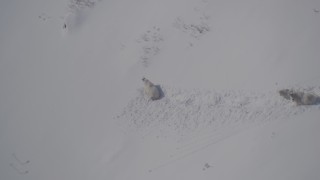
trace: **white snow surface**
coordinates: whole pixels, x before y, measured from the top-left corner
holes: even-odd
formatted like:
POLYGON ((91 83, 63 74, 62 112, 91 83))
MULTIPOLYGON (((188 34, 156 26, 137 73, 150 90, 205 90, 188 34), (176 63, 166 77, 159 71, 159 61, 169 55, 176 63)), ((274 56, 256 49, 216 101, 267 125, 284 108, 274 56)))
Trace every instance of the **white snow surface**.
POLYGON ((265 1, 243 0, 64 0, 57 1, 42 0, 2 0, 0 7, 0 180, 54 180, 61 179, 94 180, 204 179, 283 180, 320 179, 320 105, 298 106, 280 96, 278 91, 286 88, 320 95, 320 35, 320 0, 271 0, 265 1), (163 90, 163 98, 153 101, 149 100, 143 92, 142 76, 148 78, 163 90))

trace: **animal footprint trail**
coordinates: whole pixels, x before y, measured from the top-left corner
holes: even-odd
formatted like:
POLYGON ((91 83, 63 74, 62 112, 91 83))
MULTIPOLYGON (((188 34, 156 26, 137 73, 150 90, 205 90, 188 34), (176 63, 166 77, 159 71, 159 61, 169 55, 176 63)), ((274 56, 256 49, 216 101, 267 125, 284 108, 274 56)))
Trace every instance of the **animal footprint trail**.
POLYGON ((87 14, 85 12, 95 7, 98 2, 102 0, 69 0, 68 7, 67 5, 67 10, 66 14, 62 17, 61 17, 63 20, 62 26, 62 30, 63 34, 68 33, 66 32, 71 32, 81 27, 83 23, 86 19, 87 14))
POLYGON ((29 173, 29 171, 28 170, 24 171, 23 171, 19 169, 12 163, 10 163, 10 166, 19 174, 24 175, 29 173))
POLYGON ((140 58, 144 67, 148 67, 152 61, 153 58, 159 53, 161 49, 161 45, 163 41, 163 38, 160 31, 161 31, 160 27, 155 26, 150 30, 148 30, 140 36, 140 38, 135 41, 140 44, 141 44, 141 54, 140 58))
POLYGON ((90 8, 94 7, 97 1, 98 0, 70 0, 69 3, 68 7, 71 9, 76 10, 80 10, 86 8, 90 8))
POLYGON ((10 168, 11 166, 13 170, 14 169, 18 174, 23 175, 27 174, 30 172, 27 170, 23 170, 26 169, 25 165, 30 163, 30 161, 29 160, 23 161, 19 158, 17 156, 14 152, 12 155, 13 161, 14 162, 10 163, 10 168))
MULTIPOLYGON (((201 6, 194 7, 194 11, 189 14, 193 14, 193 18, 188 18, 179 16, 175 19, 173 23, 173 27, 182 32, 185 34, 189 35, 192 39, 196 39, 198 40, 203 36, 208 33, 211 29, 208 23, 210 16, 208 16, 204 9, 207 4, 207 2, 206 1, 202 1, 200 5, 201 6), (192 19, 194 20, 189 20, 192 19)), ((193 43, 190 42, 191 47, 193 43)))
POLYGON ((186 23, 182 18, 178 17, 175 21, 173 25, 174 25, 174 27, 180 30, 185 33, 191 35, 189 36, 196 38, 194 39, 199 39, 200 37, 204 35, 211 30, 207 23, 203 22, 197 23, 186 23))
POLYGON ((23 161, 22 161, 17 157, 15 153, 11 155, 13 156, 13 157, 16 161, 17 162, 21 165, 24 165, 30 163, 30 161, 29 160, 23 161))

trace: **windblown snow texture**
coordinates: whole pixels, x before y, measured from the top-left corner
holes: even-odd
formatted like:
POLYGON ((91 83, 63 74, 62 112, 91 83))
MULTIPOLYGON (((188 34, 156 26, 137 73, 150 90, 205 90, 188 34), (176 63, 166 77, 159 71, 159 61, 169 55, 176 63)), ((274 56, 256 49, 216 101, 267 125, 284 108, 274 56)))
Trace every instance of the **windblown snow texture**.
POLYGON ((291 116, 297 115, 315 107, 296 107, 293 102, 287 100, 279 96, 278 92, 255 92, 233 91, 232 90, 219 92, 213 91, 189 90, 163 86, 164 96, 160 101, 149 101, 145 96, 142 89, 139 89, 135 97, 132 98, 122 112, 115 118, 123 126, 140 133, 144 136, 151 134, 155 134, 159 137, 166 137, 171 136, 180 139, 191 134, 202 132, 219 132, 223 133, 227 136, 244 128, 254 125, 262 125, 271 121, 282 119, 286 119, 291 116))

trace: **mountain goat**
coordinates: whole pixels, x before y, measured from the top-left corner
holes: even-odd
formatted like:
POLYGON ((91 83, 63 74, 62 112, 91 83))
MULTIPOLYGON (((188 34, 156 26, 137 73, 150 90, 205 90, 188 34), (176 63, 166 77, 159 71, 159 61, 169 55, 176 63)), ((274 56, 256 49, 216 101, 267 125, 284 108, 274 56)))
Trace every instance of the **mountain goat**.
POLYGON ((159 88, 160 87, 155 86, 152 82, 145 78, 142 78, 142 80, 144 83, 144 91, 148 97, 152 100, 156 100, 161 98, 161 92, 159 88))
POLYGON ((286 99, 291 100, 297 104, 295 105, 314 105, 320 103, 320 97, 314 94, 310 93, 308 93, 297 91, 286 89, 279 91, 280 96, 284 97, 286 99))

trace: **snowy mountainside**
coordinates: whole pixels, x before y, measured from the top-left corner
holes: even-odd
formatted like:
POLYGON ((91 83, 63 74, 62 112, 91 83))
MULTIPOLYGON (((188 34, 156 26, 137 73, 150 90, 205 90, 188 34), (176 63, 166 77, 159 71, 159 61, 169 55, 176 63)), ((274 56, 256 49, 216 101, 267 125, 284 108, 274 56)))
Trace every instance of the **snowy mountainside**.
POLYGON ((320 2, 316 0, 274 0, 266 1, 244 0, 76 0, 53 1, 49 0, 3 0, 0 5, 0 179, 13 180, 99 179, 103 180, 188 179, 282 179, 319 179, 319 121, 320 113, 319 106, 297 106, 281 97, 277 91, 286 88, 291 88, 320 95, 319 89, 320 25, 320 2), (141 79, 144 75, 162 87, 165 94, 159 101, 150 101, 143 95, 141 79))

